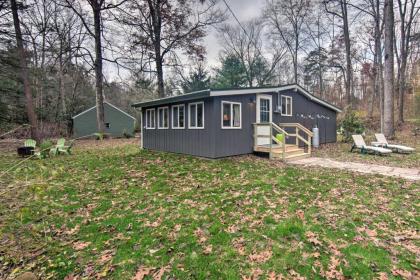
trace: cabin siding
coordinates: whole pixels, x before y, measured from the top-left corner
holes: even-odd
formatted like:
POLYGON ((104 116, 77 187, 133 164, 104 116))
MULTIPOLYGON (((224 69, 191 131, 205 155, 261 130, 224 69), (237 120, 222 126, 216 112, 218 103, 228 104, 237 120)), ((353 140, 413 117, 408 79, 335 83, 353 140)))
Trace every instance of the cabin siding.
MULTIPOLYGON (((254 131, 253 125, 256 121, 256 93, 251 94, 204 97, 198 97, 200 99, 179 101, 157 106, 142 107, 143 131, 143 148, 191 155, 210 158, 216 158, 253 153, 254 141, 253 137, 254 131), (241 102, 241 129, 222 129, 222 101, 241 102), (204 129, 188 129, 189 109, 188 104, 204 101, 204 129), (172 129, 172 105, 185 104, 185 129, 172 129), (169 106, 169 129, 157 129, 157 122, 158 108, 169 106), (155 108, 155 129, 145 129, 146 109, 155 108)), ((272 95, 273 123, 300 123, 311 130, 317 123, 320 133, 320 143, 336 142, 336 112, 311 100, 302 94, 293 90, 288 90, 280 92, 264 93, 272 95), (284 94, 292 97, 292 116, 282 116, 276 109, 278 104, 278 96, 284 94)), ((288 142, 295 143, 291 136, 288 142)))
MULTIPOLYGON (((109 123, 109 128, 105 128, 105 133, 114 137, 120 137, 124 136, 124 132, 129 134, 134 135, 135 123, 135 119, 118 110, 106 103, 104 103, 104 115, 105 123, 109 123)), ((97 125, 96 107, 77 116, 73 120, 73 133, 75 138, 91 135, 98 132, 97 125)))
POLYGON ((246 94, 248 95, 232 96, 214 97, 214 106, 215 112, 214 123, 215 127, 214 131, 216 148, 215 153, 215 157, 225 157, 235 155, 248 154, 253 152, 253 124, 256 120, 255 105, 255 94, 246 94), (222 126, 222 106, 221 108, 222 101, 236 102, 241 103, 242 112, 241 117, 242 118, 241 129, 223 129, 222 126))
POLYGON ((143 126, 143 148, 153 150, 158 150, 204 157, 214 158, 214 152, 213 123, 211 116, 213 115, 213 101, 210 97, 203 99, 189 101, 173 103, 161 106, 146 107, 142 108, 142 115, 144 121, 143 126), (189 111, 188 103, 204 102, 204 129, 188 129, 189 111), (172 106, 182 104, 185 106, 185 129, 172 129, 172 106), (158 129, 158 116, 157 118, 158 108, 169 106, 169 129, 158 129), (146 114, 146 110, 155 108, 155 129, 147 129, 145 126, 146 114))
MULTIPOLYGON (((273 93, 273 122, 277 123, 300 123, 310 130, 316 125, 319 129, 320 140, 320 144, 336 142, 336 112, 317 103, 311 100, 305 96, 293 90, 290 90, 278 93, 273 93), (292 116, 282 116, 280 112, 276 112, 278 103, 280 106, 279 98, 281 95, 290 96, 292 97, 292 116)), ((289 141, 293 142, 295 139, 290 139, 289 141)), ((292 131, 287 130, 293 133, 292 131)))

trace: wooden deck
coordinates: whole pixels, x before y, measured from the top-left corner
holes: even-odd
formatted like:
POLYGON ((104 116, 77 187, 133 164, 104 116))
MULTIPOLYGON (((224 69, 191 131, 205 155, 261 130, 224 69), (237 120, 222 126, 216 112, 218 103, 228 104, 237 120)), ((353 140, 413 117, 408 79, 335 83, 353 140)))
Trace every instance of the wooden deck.
MULTIPOLYGON (((292 144, 286 144, 285 151, 285 155, 284 159, 286 160, 297 159, 305 158, 310 156, 310 154, 306 152, 305 151, 304 149, 292 144)), ((282 159, 283 157, 283 148, 279 145, 273 145, 272 148, 271 153, 271 157, 274 159, 282 159)), ((270 154, 270 145, 260 145, 258 146, 254 146, 254 150, 255 152, 266 153, 270 154)))

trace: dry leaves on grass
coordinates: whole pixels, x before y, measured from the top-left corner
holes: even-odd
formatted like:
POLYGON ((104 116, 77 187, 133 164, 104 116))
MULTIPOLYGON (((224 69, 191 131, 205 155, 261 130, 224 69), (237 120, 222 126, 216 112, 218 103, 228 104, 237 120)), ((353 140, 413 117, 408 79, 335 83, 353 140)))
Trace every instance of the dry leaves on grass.
POLYGON ((297 210, 296 213, 297 217, 301 220, 303 221, 304 219, 304 211, 302 210, 297 210))
POLYGON ((199 243, 202 244, 206 242, 207 241, 207 237, 205 235, 204 231, 202 229, 198 228, 194 231, 194 233, 197 238, 199 243))
POLYGON ((233 242, 233 247, 235 248, 239 255, 245 255, 245 241, 243 237, 238 238, 234 239, 233 238, 232 244, 233 242))
POLYGON ((102 265, 103 265, 111 260, 115 254, 115 250, 106 250, 104 251, 103 251, 98 261, 99 264, 102 265))
POLYGON ((263 273, 263 271, 261 269, 257 268, 253 268, 251 271, 251 275, 249 276, 242 276, 242 279, 245 280, 258 280, 259 278, 263 273))
POLYGON ((314 245, 316 246, 320 246, 321 244, 320 240, 319 242, 318 236, 313 232, 309 231, 307 233, 306 231, 306 236, 309 242, 310 242, 314 245))
POLYGON ((258 253, 254 253, 250 255, 249 256, 250 261, 256 263, 263 263, 269 260, 272 256, 272 251, 270 250, 265 250, 258 253))
POLYGON ((325 275, 327 279, 337 279, 341 280, 342 279, 344 280, 345 278, 341 269, 340 267, 339 269, 340 261, 336 256, 332 256, 330 259, 330 262, 328 266, 328 271, 325 272, 325 275))
POLYGON ((164 274, 168 269, 168 267, 167 266, 159 268, 146 267, 142 265, 142 266, 139 267, 135 275, 132 279, 133 280, 142 280, 147 276, 151 276, 153 280, 161 280, 164 274))
POLYGON ((79 242, 75 242, 73 245, 73 249, 76 250, 82 250, 89 246, 92 243, 90 242, 85 242, 77 241, 79 242))
POLYGON ((213 248, 212 245, 207 245, 209 246, 205 246, 203 252, 203 253, 207 255, 211 253, 213 248))

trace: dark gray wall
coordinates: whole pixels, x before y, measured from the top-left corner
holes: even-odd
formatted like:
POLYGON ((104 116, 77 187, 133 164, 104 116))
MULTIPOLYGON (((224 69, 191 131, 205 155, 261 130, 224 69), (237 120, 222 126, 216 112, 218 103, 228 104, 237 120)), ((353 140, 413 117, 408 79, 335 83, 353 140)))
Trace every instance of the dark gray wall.
MULTIPOLYGON (((118 110, 106 103, 104 103, 104 111, 105 123, 109 123, 110 127, 105 129, 105 133, 106 133, 114 137, 122 137, 124 132, 125 131, 130 134, 134 135, 135 120, 118 110)), ((73 119, 73 133, 75 138, 90 135, 97 132, 96 112, 96 108, 94 108, 77 117, 73 119)))
POLYGON ((147 149, 166 151, 193 155, 198 156, 213 158, 215 157, 214 152, 215 145, 212 130, 213 126, 213 122, 212 118, 213 114, 213 101, 211 98, 204 99, 185 102, 179 102, 157 107, 149 107, 142 108, 143 120, 143 147, 147 149), (191 103, 200 102, 204 100, 204 129, 188 129, 188 118, 189 117, 188 104, 191 103), (178 104, 184 104, 185 108, 185 129, 172 129, 172 105, 176 105, 178 104), (157 108, 169 106, 169 129, 157 129, 157 108), (144 127, 145 121, 145 115, 146 109, 155 108, 156 120, 155 129, 147 129, 144 127))
POLYGON ((291 96, 293 100, 292 103, 292 116, 283 116, 279 113, 273 112, 273 122, 278 123, 300 123, 310 130, 316 125, 318 126, 319 130, 321 144, 336 142, 336 112, 328 108, 308 99, 307 97, 300 93, 293 90, 287 90, 289 91, 284 91, 279 94, 275 93, 272 94, 273 98, 273 105, 275 109, 278 103, 278 97, 281 95, 291 96))
MULTIPOLYGON (((253 125, 256 121, 256 94, 246 94, 248 95, 225 96, 211 97, 203 99, 168 104, 160 107, 169 106, 169 129, 157 129, 157 107, 148 107, 142 108, 143 119, 145 122, 145 115, 146 109, 155 108, 156 120, 155 129, 145 129, 143 126, 143 147, 147 149, 166 151, 193 155, 211 158, 217 158, 236 155, 253 153, 253 125), (221 101, 241 102, 242 111, 242 129, 221 129, 221 101), (204 101, 205 117, 204 116, 205 129, 188 129, 188 103, 204 101), (172 105, 185 104, 185 129, 172 129, 172 105)), ((273 118, 273 122, 277 123, 298 122, 311 130, 316 123, 320 130, 320 137, 321 143, 336 142, 336 112, 310 100, 300 93, 291 90, 282 92, 282 94, 292 96, 293 100, 293 116, 287 117, 275 112, 278 97, 278 93, 272 93, 273 118)))

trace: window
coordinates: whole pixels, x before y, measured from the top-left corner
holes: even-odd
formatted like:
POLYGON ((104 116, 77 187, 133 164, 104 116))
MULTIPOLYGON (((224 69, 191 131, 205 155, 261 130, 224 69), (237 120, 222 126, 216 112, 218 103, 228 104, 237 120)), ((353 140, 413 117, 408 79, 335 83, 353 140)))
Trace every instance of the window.
POLYGON ((147 109, 146 112, 146 129, 154 129, 155 127, 155 109, 147 109))
POLYGON ((184 128, 185 114, 185 109, 184 105, 175 105, 173 106, 172 107, 172 128, 175 129, 182 129, 184 128))
POLYGON ((190 103, 189 106, 189 128, 198 129, 203 129, 204 127, 204 105, 203 101, 198 103, 190 103))
POLYGON ((222 101, 222 128, 241 128, 241 103, 237 103, 231 102, 222 101))
POLYGON ((109 129, 110 127, 110 123, 105 123, 105 128, 109 129))
POLYGON ((169 126, 169 108, 167 107, 161 107, 159 108, 158 109, 158 129, 167 129, 169 126))
POLYGON ((281 95, 281 115, 286 116, 292 116, 292 97, 288 96, 281 95))
POLYGON ((271 110, 270 106, 271 100, 267 98, 260 98, 260 109, 259 107, 260 114, 260 118, 259 122, 266 123, 264 122, 268 122, 272 121, 270 119, 271 110))

